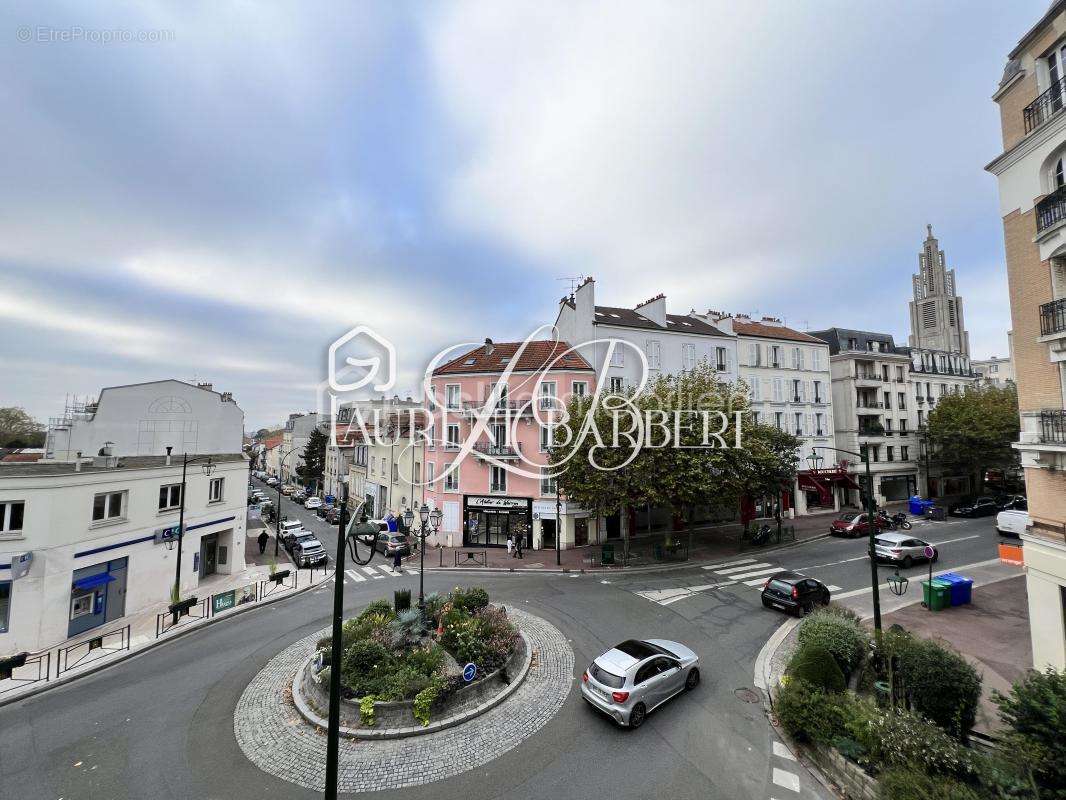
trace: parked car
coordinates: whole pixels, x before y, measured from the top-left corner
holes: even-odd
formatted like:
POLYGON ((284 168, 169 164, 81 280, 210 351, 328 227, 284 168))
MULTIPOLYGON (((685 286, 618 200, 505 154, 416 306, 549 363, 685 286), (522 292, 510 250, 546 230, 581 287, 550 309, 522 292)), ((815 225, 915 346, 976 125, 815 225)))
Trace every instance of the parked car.
POLYGON ((325 515, 325 519, 328 524, 337 525, 340 520, 341 508, 338 506, 334 506, 326 509, 325 515))
POLYGON ((307 567, 319 565, 328 562, 328 557, 324 547, 314 534, 308 532, 304 532, 295 537, 290 549, 292 556, 298 567, 307 567))
MULTIPOLYGON (((867 514, 858 512, 844 512, 835 520, 831 524, 829 531, 831 535, 852 538, 869 535, 870 527, 867 514)), ((878 531, 884 529, 888 524, 884 519, 876 518, 874 523, 878 531)))
POLYGON ((323 503, 315 508, 315 512, 317 516, 324 519, 330 507, 323 503))
POLYGON ((1031 525, 1031 520, 1027 511, 1010 509, 999 512, 996 517, 996 528, 998 533, 1002 536, 1019 537, 1031 525))
POLYGON ((290 496, 294 493, 294 488, 290 485, 284 485, 281 490, 281 493, 285 496, 290 496))
POLYGON ((695 689, 700 681, 699 658, 692 650, 680 643, 660 639, 628 640, 598 656, 581 677, 581 696, 593 707, 620 725, 635 729, 643 723, 648 713, 683 691, 695 689))
POLYGON ((1004 511, 1009 510, 1028 511, 1027 499, 1026 495, 1016 494, 1014 495, 1007 495, 997 499, 999 511, 1004 511))
POLYGON ((301 521, 297 519, 295 520, 283 520, 281 524, 281 536, 282 544, 287 550, 291 548, 291 543, 299 533, 304 531, 301 521))
POLYGON ((376 549, 386 556, 391 558, 398 552, 402 557, 411 554, 410 544, 406 535, 395 532, 389 532, 386 524, 386 530, 379 532, 376 544, 376 549))
POLYGON ((278 481, 279 480, 275 477, 272 476, 266 479, 266 484, 272 487, 277 485, 278 481))
POLYGON ((305 508, 313 510, 320 508, 323 504, 322 498, 312 496, 308 496, 303 504, 305 508))
POLYGON ((878 561, 886 561, 908 568, 916 561, 931 561, 935 563, 938 559, 939 554, 937 548, 933 546, 933 556, 929 559, 925 553, 925 548, 931 546, 926 542, 904 533, 885 532, 878 535, 874 540, 875 550, 875 555, 878 561))
POLYGON ((1000 509, 998 504, 994 498, 989 496, 983 496, 977 498, 970 502, 964 502, 954 506, 948 511, 952 516, 967 517, 982 517, 995 515, 1000 509))
POLYGON ((819 581, 796 572, 782 571, 769 577, 764 584, 761 595, 763 607, 773 608, 800 616, 810 612, 818 605, 824 606, 830 603, 830 590, 819 581))

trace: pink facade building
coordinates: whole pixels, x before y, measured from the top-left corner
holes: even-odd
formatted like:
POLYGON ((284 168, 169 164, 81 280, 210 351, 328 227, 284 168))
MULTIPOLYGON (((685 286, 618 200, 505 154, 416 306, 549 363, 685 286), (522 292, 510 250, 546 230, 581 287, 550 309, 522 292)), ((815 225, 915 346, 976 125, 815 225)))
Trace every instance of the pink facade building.
POLYGON ((561 548, 588 543, 594 523, 588 514, 562 504, 561 531, 556 530, 556 486, 547 472, 550 426, 572 395, 589 395, 595 390, 596 372, 584 358, 560 341, 496 343, 487 338, 484 344, 440 366, 433 372, 431 385, 434 401, 432 439, 426 448, 426 501, 444 511, 440 538, 469 547, 505 546, 509 536, 522 538, 525 548, 555 547, 557 534, 561 548))

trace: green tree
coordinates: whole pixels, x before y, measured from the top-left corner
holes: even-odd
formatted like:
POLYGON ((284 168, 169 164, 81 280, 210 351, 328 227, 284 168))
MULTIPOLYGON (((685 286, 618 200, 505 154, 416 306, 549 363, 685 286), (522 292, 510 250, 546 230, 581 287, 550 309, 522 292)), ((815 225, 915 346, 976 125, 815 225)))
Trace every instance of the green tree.
POLYGON ((972 475, 975 492, 981 491, 987 469, 1016 469, 1020 461, 1017 452, 1011 445, 1018 440, 1020 428, 1017 393, 1013 383, 1005 386, 970 387, 963 393, 943 395, 930 413, 926 433, 934 458, 950 469, 972 475))
POLYGON ((19 407, 0 407, 0 447, 38 447, 43 446, 45 439, 45 433, 42 425, 23 409, 19 407))
POLYGON ((328 443, 328 435, 320 428, 314 428, 311 433, 303 452, 303 463, 297 467, 296 471, 305 485, 309 486, 313 490, 322 482, 324 473, 326 448, 328 443))
POLYGON ((993 698, 998 707, 1001 719, 1009 727, 1000 747, 1002 756, 1028 778, 1042 800, 1066 800, 1066 716, 1066 672, 1058 672, 1049 667, 1045 672, 1029 672, 1026 677, 1014 685, 1009 696, 994 692, 993 698))

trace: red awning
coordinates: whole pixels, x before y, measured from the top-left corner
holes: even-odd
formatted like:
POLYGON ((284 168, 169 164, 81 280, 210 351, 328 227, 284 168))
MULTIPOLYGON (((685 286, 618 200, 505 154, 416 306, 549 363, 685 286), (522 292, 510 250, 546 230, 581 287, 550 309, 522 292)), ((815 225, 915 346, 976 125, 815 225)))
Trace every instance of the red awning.
POLYGON ((815 491, 821 494, 830 492, 828 487, 814 476, 806 472, 800 472, 798 475, 798 484, 800 489, 815 491))

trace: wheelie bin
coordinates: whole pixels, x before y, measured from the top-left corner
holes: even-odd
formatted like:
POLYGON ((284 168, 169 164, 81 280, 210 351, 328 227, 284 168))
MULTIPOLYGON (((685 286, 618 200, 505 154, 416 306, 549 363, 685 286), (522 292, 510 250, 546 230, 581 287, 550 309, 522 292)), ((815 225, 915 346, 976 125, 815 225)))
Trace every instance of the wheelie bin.
POLYGON ((950 584, 935 578, 933 581, 922 581, 923 593, 923 603, 930 611, 938 611, 942 610, 950 605, 950 584))

